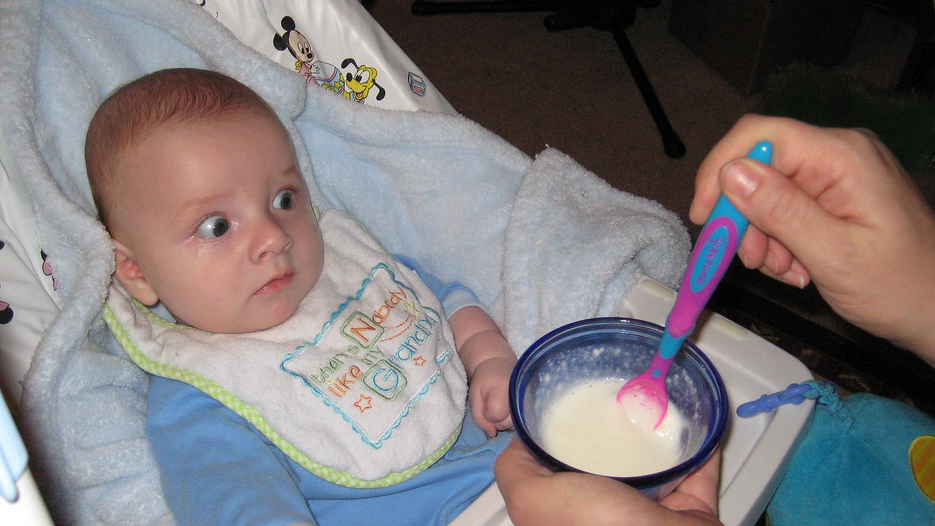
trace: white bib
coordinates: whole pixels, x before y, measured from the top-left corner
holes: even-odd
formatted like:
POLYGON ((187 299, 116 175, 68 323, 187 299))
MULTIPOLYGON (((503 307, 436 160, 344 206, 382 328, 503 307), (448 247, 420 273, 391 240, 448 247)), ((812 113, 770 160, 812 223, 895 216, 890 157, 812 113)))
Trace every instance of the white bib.
POLYGON ((415 272, 394 261, 354 219, 340 211, 325 211, 320 221, 326 255, 321 277, 292 318, 272 329, 246 334, 216 334, 164 321, 133 299, 119 286, 112 285, 104 317, 130 357, 147 372, 194 385, 247 419, 292 459, 316 475, 334 483, 351 487, 379 487, 399 483, 419 473, 443 456, 457 438, 465 411, 467 384, 464 369, 456 353, 450 329, 439 302, 415 272))

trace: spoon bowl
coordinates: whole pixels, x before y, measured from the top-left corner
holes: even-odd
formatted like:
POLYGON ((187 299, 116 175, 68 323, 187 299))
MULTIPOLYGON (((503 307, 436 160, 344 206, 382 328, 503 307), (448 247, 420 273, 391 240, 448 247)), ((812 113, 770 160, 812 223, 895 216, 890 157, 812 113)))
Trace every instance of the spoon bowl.
MULTIPOLYGON (((721 195, 704 226, 694 247, 672 310, 668 316, 658 351, 649 368, 643 373, 626 382, 617 395, 617 400, 630 420, 639 427, 656 429, 666 416, 668 404, 665 379, 671 363, 685 339, 693 331, 696 320, 718 285, 736 253, 749 222, 732 204, 725 196, 721 195)), ((762 141, 749 152, 748 157, 768 165, 772 157, 772 146, 768 141, 762 141)))

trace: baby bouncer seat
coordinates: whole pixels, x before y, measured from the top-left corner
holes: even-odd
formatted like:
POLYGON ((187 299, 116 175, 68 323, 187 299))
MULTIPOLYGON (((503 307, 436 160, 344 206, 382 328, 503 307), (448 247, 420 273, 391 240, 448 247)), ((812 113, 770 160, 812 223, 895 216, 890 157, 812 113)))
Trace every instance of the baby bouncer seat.
MULTIPOLYGON (((616 190, 560 152, 548 148, 532 159, 490 132, 460 116, 354 0, 276 0, 228 2, 173 0, 118 2, 105 0, 3 0, 0 4, 0 210, 0 313, 12 311, 11 320, 0 324, 0 384, 29 451, 30 467, 53 520, 71 524, 174 524, 163 499, 158 473, 143 433, 147 378, 124 354, 101 318, 113 263, 112 246, 96 215, 84 169, 83 144, 88 122, 101 101, 115 88, 148 72, 172 66, 216 69, 249 85, 272 105, 288 128, 315 205, 347 210, 392 252, 410 255, 441 280, 459 280, 477 293, 518 353, 547 331, 566 323, 593 316, 634 315, 658 322, 683 271, 690 244, 687 232, 673 213, 654 202, 616 190)), ((757 511, 804 419, 791 412, 734 432, 725 450, 726 482, 721 497, 739 503, 728 523, 740 524, 757 511), (744 460, 763 446, 780 456, 761 473, 743 471, 744 460)), ((779 360, 777 350, 736 330, 725 319, 701 336, 730 357, 734 339, 754 348, 759 362, 779 360)), ((495 487, 470 507, 466 525, 485 515, 508 521, 495 487)), ((751 396, 772 387, 738 373, 734 391, 751 396)), ((721 358, 717 366, 740 371, 756 362, 721 358)), ((775 381, 801 380, 802 370, 788 364, 775 381)))

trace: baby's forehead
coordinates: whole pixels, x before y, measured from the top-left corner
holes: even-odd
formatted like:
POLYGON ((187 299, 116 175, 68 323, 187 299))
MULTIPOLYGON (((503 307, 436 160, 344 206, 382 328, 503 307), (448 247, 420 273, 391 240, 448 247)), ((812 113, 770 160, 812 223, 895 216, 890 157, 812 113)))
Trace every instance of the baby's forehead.
POLYGON ((130 181, 137 188, 144 186, 159 187, 162 178, 178 174, 173 168, 180 168, 185 172, 189 172, 189 162, 214 166, 227 164, 231 154, 253 152, 253 159, 263 159, 256 175, 261 179, 265 171, 286 173, 293 171, 305 182, 299 170, 290 134, 277 116, 255 111, 241 111, 236 114, 192 119, 174 118, 151 126, 137 135, 119 151, 114 163, 116 179, 130 181), (264 150, 264 154, 260 156, 253 146, 263 142, 262 137, 280 136, 269 144, 280 144, 264 150))
MULTIPOLYGON (((240 111, 235 114, 192 117, 182 115, 170 117, 161 121, 148 123, 141 126, 117 153, 125 159, 131 159, 144 153, 149 154, 154 150, 175 148, 179 142, 184 143, 208 131, 221 127, 233 127, 248 126, 257 120, 275 121, 266 116, 253 112, 240 111)), ((276 127, 283 127, 279 121, 275 119, 276 127)), ((170 155, 172 151, 165 151, 165 155, 170 155)))

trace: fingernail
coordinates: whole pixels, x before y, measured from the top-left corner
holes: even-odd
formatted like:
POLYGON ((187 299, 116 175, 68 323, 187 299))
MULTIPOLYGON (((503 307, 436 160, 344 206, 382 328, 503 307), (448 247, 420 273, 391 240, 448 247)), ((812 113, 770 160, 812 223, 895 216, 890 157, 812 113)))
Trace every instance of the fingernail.
POLYGON ((799 289, 804 289, 807 285, 807 281, 805 277, 800 274, 796 273, 796 285, 797 285, 799 289))
POLYGON ((800 289, 803 289, 807 286, 808 282, 806 278, 802 273, 794 269, 787 273, 792 284, 800 289))
POLYGON ((772 272, 776 272, 774 270, 777 266, 777 261, 775 256, 771 253, 767 253, 767 254, 764 260, 764 266, 772 272))
POLYGON ((751 164, 745 160, 736 160, 730 162, 723 167, 721 175, 723 188, 726 193, 737 195, 743 197, 749 197, 756 189, 760 182, 760 175, 751 164))

